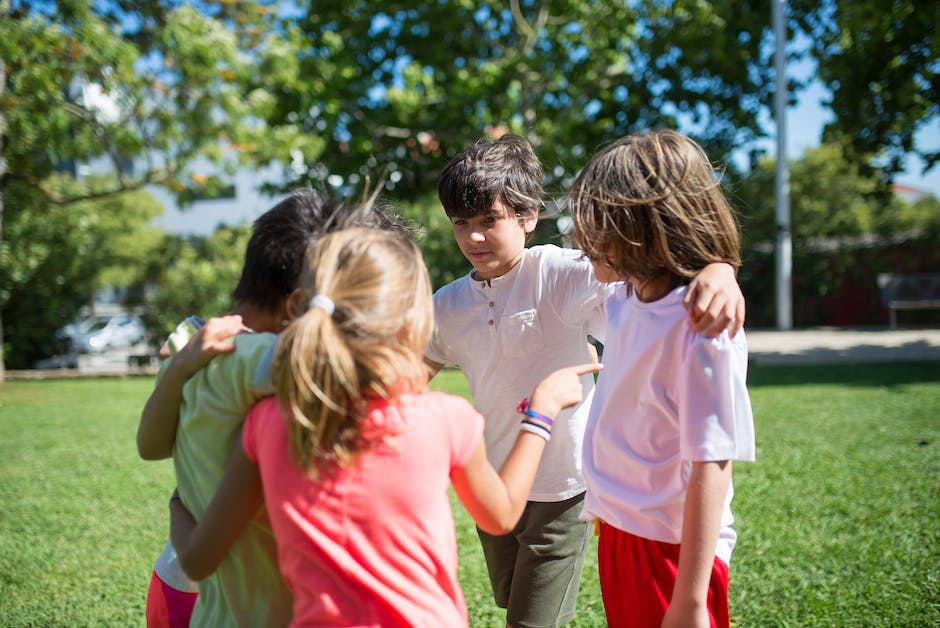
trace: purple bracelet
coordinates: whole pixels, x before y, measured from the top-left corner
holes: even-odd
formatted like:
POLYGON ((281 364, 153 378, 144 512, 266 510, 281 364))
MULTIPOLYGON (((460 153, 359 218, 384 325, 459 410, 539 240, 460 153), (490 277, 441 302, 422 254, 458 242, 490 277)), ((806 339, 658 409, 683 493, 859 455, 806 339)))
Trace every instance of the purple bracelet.
POLYGON ((549 431, 553 425, 554 421, 550 417, 530 409, 527 398, 523 398, 516 407, 517 412, 526 416, 531 420, 537 423, 543 424, 549 431))

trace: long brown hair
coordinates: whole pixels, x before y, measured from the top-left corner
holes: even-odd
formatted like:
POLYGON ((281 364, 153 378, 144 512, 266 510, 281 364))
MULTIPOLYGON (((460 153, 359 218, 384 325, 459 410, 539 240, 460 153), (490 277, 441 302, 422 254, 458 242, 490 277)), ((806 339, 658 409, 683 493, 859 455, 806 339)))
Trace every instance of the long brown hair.
POLYGON ((659 130, 622 138, 602 149, 590 159, 571 187, 570 204, 574 227, 571 239, 590 258, 607 264, 621 276, 645 280, 670 272, 685 283, 712 262, 724 262, 740 267, 739 232, 733 210, 722 192, 718 176, 700 146, 688 137, 671 130, 659 130))
POLYGON ((372 447, 379 438, 363 428, 362 419, 369 399, 392 398, 401 393, 421 390, 426 386, 427 374, 422 355, 433 326, 431 291, 426 267, 415 242, 404 234, 355 227, 324 236, 309 249, 300 282, 301 302, 309 308, 294 320, 279 337, 271 370, 278 401, 288 425, 292 454, 299 465, 315 476, 331 468, 349 466, 362 451, 372 447), (317 305, 323 300, 310 301, 316 295, 329 299, 325 306, 317 305))

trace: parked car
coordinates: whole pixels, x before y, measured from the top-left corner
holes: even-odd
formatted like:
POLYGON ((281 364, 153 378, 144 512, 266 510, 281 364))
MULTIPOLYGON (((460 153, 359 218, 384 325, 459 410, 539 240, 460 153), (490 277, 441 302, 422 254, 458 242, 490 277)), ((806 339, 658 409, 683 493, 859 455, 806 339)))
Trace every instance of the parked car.
POLYGON ((71 337, 74 350, 80 353, 99 353, 108 349, 131 347, 143 341, 145 337, 145 328, 140 318, 136 315, 124 314, 96 317, 78 323, 72 331, 71 337))

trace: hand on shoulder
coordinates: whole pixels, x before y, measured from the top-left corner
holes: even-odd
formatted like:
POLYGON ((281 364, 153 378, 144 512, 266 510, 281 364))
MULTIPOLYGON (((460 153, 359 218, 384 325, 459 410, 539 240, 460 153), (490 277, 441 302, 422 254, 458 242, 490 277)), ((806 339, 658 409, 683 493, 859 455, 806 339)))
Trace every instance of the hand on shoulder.
POLYGON ((216 355, 233 352, 235 348, 232 338, 246 329, 240 315, 230 315, 221 317, 210 318, 178 353, 174 358, 177 367, 191 375, 207 365, 216 355))

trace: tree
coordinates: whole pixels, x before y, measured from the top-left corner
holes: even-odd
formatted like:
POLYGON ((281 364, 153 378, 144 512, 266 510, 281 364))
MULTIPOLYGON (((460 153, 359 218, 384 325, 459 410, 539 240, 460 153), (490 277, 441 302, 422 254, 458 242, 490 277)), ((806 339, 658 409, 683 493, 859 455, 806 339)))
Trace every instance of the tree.
MULTIPOLYGON (((929 196, 910 203, 895 195, 885 196, 875 193, 883 184, 878 175, 845 158, 843 146, 823 144, 789 163, 793 236, 795 322, 800 325, 830 325, 839 320, 854 320, 838 310, 846 304, 837 296, 841 291, 864 296, 866 302, 854 304, 865 311, 852 312, 856 324, 876 324, 879 307, 875 279, 878 272, 918 272, 935 265, 937 236, 940 232, 940 200, 929 196), (900 249, 905 260, 900 264, 895 249, 900 249)), ((738 278, 748 300, 748 318, 752 326, 773 325, 773 247, 776 231, 774 196, 775 162, 767 158, 758 162, 744 178, 726 182, 728 193, 739 214, 742 228, 742 265, 738 278)))
MULTIPOLYGON (((31 368, 37 359, 61 353, 54 334, 67 321, 72 320, 100 284, 101 272, 110 268, 122 268, 126 285, 135 283, 142 275, 144 265, 162 238, 161 233, 146 226, 162 209, 151 195, 141 190, 67 204, 47 204, 43 195, 28 186, 14 186, 6 196, 9 210, 5 231, 6 236, 0 258, 5 296, 1 309, 6 326, 6 355, 10 368, 31 368)), ((78 183, 68 177, 54 176, 45 181, 57 193, 72 195, 92 195, 94 190, 114 184, 105 177, 94 178, 78 183)))
POLYGON ((308 5, 293 27, 285 30, 283 55, 270 58, 271 66, 255 78, 258 90, 274 95, 265 119, 273 128, 301 128, 322 142, 313 155, 299 150, 284 159, 293 163, 294 180, 348 186, 385 173, 387 185, 403 197, 422 194, 434 188, 440 168, 450 156, 481 136, 511 130, 530 138, 545 163, 550 187, 559 192, 598 146, 623 134, 656 126, 689 126, 718 157, 762 134, 757 114, 770 97, 769 50, 761 43, 770 21, 767 0, 741 0, 610 3, 601 8, 594 3, 565 0, 462 1, 417 3, 391 0, 380 5, 362 0, 330 0, 308 5))
MULTIPOLYGON (((238 161, 242 148, 265 137, 258 125, 258 99, 246 98, 243 86, 276 37, 261 26, 271 18, 266 8, 254 2, 207 4, 196 8, 171 1, 102 3, 80 0, 35 3, 0 1, 0 135, 0 237, 4 221, 17 220, 9 212, 31 211, 18 217, 43 221, 63 208, 81 212, 79 201, 108 198, 155 183, 166 185, 184 200, 194 187, 212 186, 213 178, 186 168, 200 154, 230 166, 238 161), (107 186, 66 190, 49 183, 52 173, 95 160, 104 160, 115 175, 107 186), (10 203, 13 198, 30 199, 26 206, 10 203)), ((11 278, 6 264, 0 280, 0 307, 12 296, 11 278)), ((12 248, 5 237, 0 240, 0 251, 9 262, 12 248)), ((281 129, 279 138, 289 142, 290 131, 281 129)), ((39 226, 31 231, 37 237, 47 237, 39 226)), ((0 352, 0 380, 4 361, 0 352)))
MULTIPOLYGON (((432 192, 445 160, 477 138, 510 130, 529 137, 545 164, 549 193, 560 195, 594 149, 619 136, 657 126, 679 127, 699 139, 714 159, 721 160, 765 133, 759 117, 769 106, 773 88, 770 7, 766 0, 639 0, 627 3, 597 3, 574 0, 453 0, 446 2, 339 0, 290 4, 271 0, 197 3, 71 0, 39 2, 0 0, 0 247, 5 247, 3 207, 18 186, 37 191, 52 205, 79 200, 59 194, 48 182, 55 168, 103 157, 113 164, 115 186, 93 193, 101 198, 156 182, 168 186, 184 200, 218 181, 189 167, 199 154, 222 164, 222 175, 239 163, 285 163, 285 177, 269 183, 279 190, 310 182, 347 191, 380 181, 400 198, 419 199, 432 192)), ((904 154, 918 150, 912 139, 918 128, 937 115, 937 4, 914 0, 892 2, 832 0, 821 3, 791 0, 790 30, 806 33, 823 82, 832 90, 835 119, 826 136, 840 139, 855 163, 884 169, 888 179, 904 154)), ((921 152, 932 165, 937 153, 921 152)), ((0 306, 8 293, 0 282, 0 306)))
POLYGON ((824 130, 824 142, 841 143, 848 158, 870 170, 877 169, 886 183, 903 168, 905 156, 913 153, 922 157, 927 171, 940 159, 940 147, 924 148, 915 145, 915 133, 940 115, 940 38, 936 26, 940 19, 940 4, 932 0, 830 0, 826 2, 811 0, 791 0, 794 26, 807 34, 811 42, 809 53, 818 65, 818 79, 832 92, 829 101, 834 117, 824 130))
POLYGON ((146 312, 143 316, 155 344, 161 343, 183 317, 193 314, 203 317, 220 316, 230 311, 233 305, 232 296, 243 266, 245 249, 251 232, 250 224, 236 227, 221 227, 209 238, 181 238, 173 235, 166 238, 160 250, 149 258, 151 263, 147 274, 148 282, 155 287, 145 298, 146 312))
MULTIPOLYGON (((596 147, 624 134, 658 126, 680 127, 700 140, 713 158, 721 160, 765 133, 758 114, 769 109, 773 91, 770 5, 766 0, 643 0, 627 3, 597 3, 567 0, 513 0, 509 3, 478 0, 418 3, 391 0, 380 5, 362 0, 330 0, 298 6, 299 15, 285 26, 280 55, 270 55, 267 71, 255 77, 255 87, 273 96, 265 117, 272 128, 301 129, 317 138, 309 151, 293 149, 276 156, 294 164, 288 186, 298 181, 326 183, 342 188, 385 172, 388 186, 402 196, 419 195, 432 189, 442 164, 458 150, 479 137, 511 130, 530 138, 545 162, 550 188, 559 193, 596 147)), ((790 0, 790 39, 800 33, 809 44, 790 55, 810 54, 817 62, 820 80, 832 91, 833 122, 826 129, 826 139, 840 143, 858 166, 877 169, 888 182, 906 154, 920 153, 931 167, 938 154, 913 145, 915 132, 939 114, 936 24, 940 6, 926 0, 891 2, 790 0)), ((805 86, 792 83, 791 94, 805 86)))

